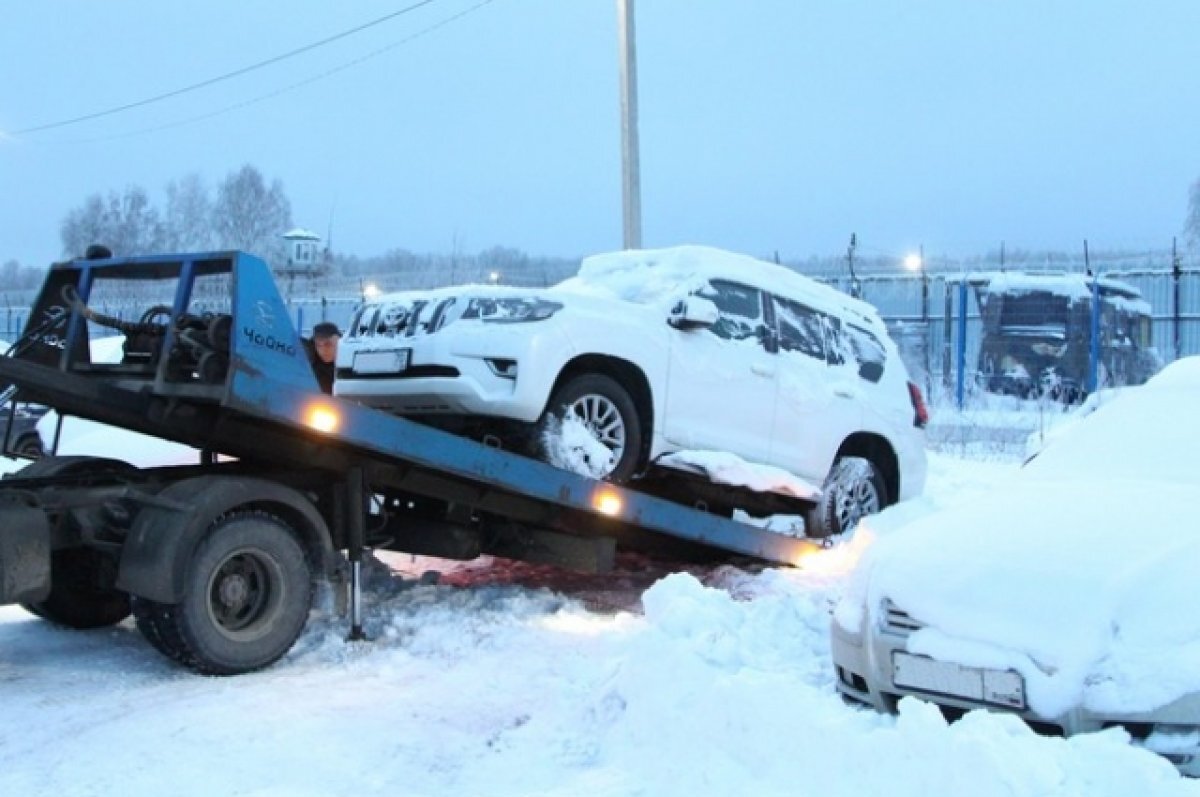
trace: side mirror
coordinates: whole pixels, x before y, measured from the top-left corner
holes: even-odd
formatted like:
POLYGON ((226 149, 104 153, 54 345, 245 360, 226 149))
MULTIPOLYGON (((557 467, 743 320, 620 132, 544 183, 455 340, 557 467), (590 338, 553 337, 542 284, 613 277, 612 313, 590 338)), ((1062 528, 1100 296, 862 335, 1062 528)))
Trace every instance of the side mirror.
POLYGON ((677 302, 672 309, 667 320, 669 325, 680 330, 688 330, 712 327, 719 319, 719 312, 714 302, 699 296, 693 295, 677 302))

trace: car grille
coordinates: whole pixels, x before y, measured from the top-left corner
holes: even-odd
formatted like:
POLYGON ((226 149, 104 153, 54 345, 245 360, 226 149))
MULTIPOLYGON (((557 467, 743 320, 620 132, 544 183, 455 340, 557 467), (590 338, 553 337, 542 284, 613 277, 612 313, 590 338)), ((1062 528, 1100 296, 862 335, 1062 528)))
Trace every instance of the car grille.
POLYGON ((882 628, 887 632, 901 636, 906 637, 913 632, 924 628, 925 624, 915 619, 889 599, 885 599, 883 605, 882 628))
POLYGON ((436 301, 417 299, 407 302, 395 302, 378 305, 366 305, 352 320, 347 331, 350 337, 373 337, 408 338, 434 334, 448 321, 448 314, 457 301, 452 297, 436 301))

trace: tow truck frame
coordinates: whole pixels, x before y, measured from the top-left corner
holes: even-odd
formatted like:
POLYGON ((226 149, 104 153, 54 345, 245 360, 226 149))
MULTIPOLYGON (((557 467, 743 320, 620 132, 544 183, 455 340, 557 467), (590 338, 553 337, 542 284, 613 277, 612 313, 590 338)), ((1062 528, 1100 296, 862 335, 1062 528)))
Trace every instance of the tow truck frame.
POLYGON ((134 615, 138 628, 159 651, 200 673, 234 674, 267 666, 284 654, 303 630, 317 581, 330 581, 348 603, 352 638, 363 638, 361 568, 372 547, 465 560, 487 554, 594 570, 610 568, 617 547, 675 556, 739 554, 775 563, 795 564, 815 544, 580 475, 320 392, 286 306, 264 261, 240 251, 81 260, 52 265, 23 335, 0 363, 0 388, 9 386, 9 399, 49 406, 62 415, 76 416, 199 449, 196 464, 144 468, 114 458, 49 456, 0 481, 0 604, 18 603, 55 623, 98 628, 134 615), (147 308, 138 322, 99 314, 88 302, 99 287, 143 284, 171 300, 147 308), (121 363, 93 363, 88 340, 97 325, 125 335, 121 363))

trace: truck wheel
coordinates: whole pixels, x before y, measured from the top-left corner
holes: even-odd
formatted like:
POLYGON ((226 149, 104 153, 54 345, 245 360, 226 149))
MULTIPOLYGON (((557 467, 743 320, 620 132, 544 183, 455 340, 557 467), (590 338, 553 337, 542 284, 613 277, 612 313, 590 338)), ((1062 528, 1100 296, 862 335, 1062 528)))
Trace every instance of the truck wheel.
POLYGON ((29 434, 18 439, 14 447, 14 453, 27 457, 35 459, 42 457, 44 453, 44 449, 42 441, 39 435, 35 434, 29 434))
POLYGON ((538 426, 537 440, 541 457, 551 464, 580 474, 619 483, 627 482, 637 471, 642 445, 641 423, 635 404, 628 391, 612 378, 602 374, 584 374, 568 380, 554 393, 538 426), (582 428, 590 440, 572 439, 572 431, 567 424, 582 423, 582 428))
POLYGON ((823 538, 852 530, 864 516, 879 512, 887 503, 886 487, 878 468, 869 460, 859 457, 842 457, 837 460, 826 479, 820 499, 816 507, 805 514, 805 534, 811 538, 823 538))
POLYGON ((47 598, 40 602, 21 604, 26 610, 48 621, 74 629, 91 629, 114 625, 130 615, 129 595, 113 588, 117 569, 115 560, 95 550, 84 548, 71 548, 53 552, 51 556, 51 590, 47 598))
POLYGON ((142 600, 136 602, 138 627, 157 650, 201 673, 217 675, 236 674, 262 668, 279 659, 294 643, 306 623, 313 596, 313 574, 301 545, 288 526, 269 514, 254 511, 233 513, 217 519, 196 549, 184 581, 183 601, 175 605, 142 600))
MULTIPOLYGON (((26 610, 53 623, 76 629, 90 629, 114 625, 130 615, 129 595, 114 588, 117 571, 117 560, 94 549, 82 548, 67 548, 53 552, 51 556, 51 590, 47 598, 39 602, 21 604, 26 610)), ((22 478, 44 478, 103 471, 110 472, 133 471, 133 466, 118 460, 79 456, 43 457, 14 474, 22 478)), ((68 515, 65 522, 75 522, 68 515)))

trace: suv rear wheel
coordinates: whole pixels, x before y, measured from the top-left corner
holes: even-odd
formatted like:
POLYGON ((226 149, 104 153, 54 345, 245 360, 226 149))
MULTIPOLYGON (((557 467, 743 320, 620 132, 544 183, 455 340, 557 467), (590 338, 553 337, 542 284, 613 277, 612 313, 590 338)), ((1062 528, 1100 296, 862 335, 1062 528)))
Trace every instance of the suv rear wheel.
POLYGON ((579 474, 621 483, 629 480, 637 470, 642 446, 641 422, 632 397, 618 382, 606 375, 592 373, 574 377, 565 382, 553 395, 537 429, 537 446, 541 458, 553 465, 579 474))
POLYGON ((805 514, 805 534, 811 538, 822 538, 844 533, 853 529, 863 517, 876 513, 887 505, 887 492, 883 478, 878 468, 869 459, 849 456, 838 458, 825 481, 821 498, 816 507, 805 514))

